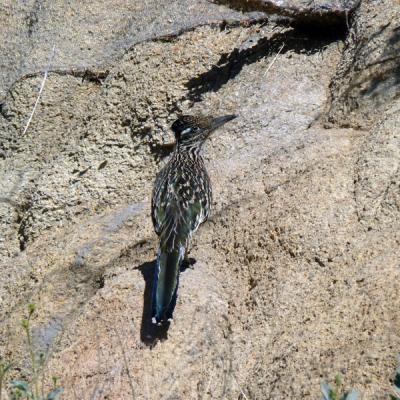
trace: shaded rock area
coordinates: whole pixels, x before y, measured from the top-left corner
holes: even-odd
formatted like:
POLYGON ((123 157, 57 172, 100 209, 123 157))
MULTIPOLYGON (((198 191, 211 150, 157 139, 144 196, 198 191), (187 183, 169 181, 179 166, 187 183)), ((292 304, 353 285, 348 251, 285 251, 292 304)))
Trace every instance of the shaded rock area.
POLYGON ((327 119, 328 123, 345 127, 350 126, 357 128, 370 128, 372 124, 381 118, 382 114, 390 108, 392 101, 400 97, 400 8, 398 3, 390 0, 376 1, 363 1, 356 12, 353 25, 346 41, 346 46, 341 61, 338 66, 336 75, 331 84, 331 105, 327 119))
MULTIPOLYGON (((28 302, 36 303, 39 310, 32 323, 35 348, 47 352, 47 370, 60 378, 64 399, 319 399, 319 383, 342 373, 346 387, 356 387, 365 399, 383 399, 389 391, 400 346, 400 247, 399 104, 394 67, 377 77, 375 68, 357 73, 356 65, 366 65, 366 37, 373 34, 381 49, 397 47, 392 34, 400 5, 388 2, 363 1, 349 21, 348 37, 339 29, 323 33, 314 26, 309 30, 276 17, 244 13, 207 2, 147 3, 154 21, 162 21, 149 28, 145 3, 115 3, 114 11, 105 5, 84 9, 77 21, 53 3, 37 2, 37 14, 54 20, 53 30, 65 32, 54 15, 63 15, 63 23, 76 33, 76 40, 57 45, 77 55, 69 58, 56 51, 37 110, 25 135, 21 135, 36 100, 48 58, 48 42, 32 30, 32 40, 37 44, 37 64, 30 61, 22 44, 20 53, 4 46, 0 50, 20 66, 14 70, 4 61, 3 87, 8 88, 0 112, 1 222, 0 357, 14 360, 23 369, 28 365, 20 321, 28 302), (234 113, 240 117, 213 135, 204 151, 213 186, 214 199, 212 216, 193 237, 190 254, 195 263, 182 272, 174 322, 162 329, 150 324, 149 306, 157 241, 151 225, 150 200, 153 178, 170 152, 173 139, 169 126, 180 112, 221 114, 234 113), (88 29, 87 18, 97 27, 96 43, 90 51, 80 51, 77 43, 89 43, 78 27, 88 29), (164 12, 175 16, 178 5, 182 13, 171 30, 164 27, 164 12), (362 77, 364 84, 378 88, 373 96, 363 92, 357 82, 362 77), (118 12, 139 25, 116 24, 118 12), (387 12, 388 28, 381 29, 382 13, 387 12)), ((9 5, 10 24, 1 35, 17 32, 22 13, 9 5)), ((281 1, 285 16, 294 8, 281 1)), ((384 57, 374 46, 375 57, 384 57)))
POLYGON ((360 0, 269 0, 215 0, 216 3, 223 4, 227 4, 235 8, 243 11, 256 10, 273 14, 278 14, 293 19, 296 23, 323 26, 326 28, 334 28, 338 29, 349 25, 349 19, 352 13, 360 3, 360 0))

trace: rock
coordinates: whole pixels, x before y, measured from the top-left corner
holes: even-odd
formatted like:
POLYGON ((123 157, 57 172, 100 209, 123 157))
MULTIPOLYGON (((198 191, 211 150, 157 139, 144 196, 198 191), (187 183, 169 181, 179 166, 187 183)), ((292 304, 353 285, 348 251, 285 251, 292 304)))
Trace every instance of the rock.
POLYGON ((31 1, 6 3, 0 4, 0 23, 2 27, 0 49, 2 56, 2 72, 0 80, 0 99, 4 97, 11 84, 22 76, 44 70, 48 65, 52 47, 55 46, 55 56, 52 62, 52 69, 59 69, 63 71, 75 71, 83 73, 87 69, 97 69, 108 65, 121 56, 134 44, 155 37, 178 32, 202 24, 224 20, 239 20, 243 18, 243 14, 210 3, 205 0, 195 1, 178 0, 171 3, 167 0, 127 3, 121 0, 114 0, 111 7, 108 1, 97 0, 89 4, 74 0, 67 3, 63 1, 31 1))
POLYGON ((400 72, 399 65, 400 43, 400 29, 398 23, 400 19, 400 4, 389 0, 377 2, 369 1, 363 1, 354 16, 354 22, 351 27, 341 61, 331 85, 331 103, 327 117, 328 126, 349 126, 363 128, 369 128, 381 118, 383 112, 391 107, 391 102, 400 95, 400 72))
POLYGON ((241 10, 252 11, 256 10, 272 14, 277 14, 294 19, 295 23, 318 25, 329 26, 333 26, 348 25, 350 15, 356 8, 360 2, 359 0, 318 0, 314 1, 304 0, 216 0, 216 2, 234 7, 241 10))
POLYGON ((399 216, 400 204, 399 172, 400 160, 400 129, 398 123, 398 117, 400 109, 400 102, 397 100, 387 112, 383 118, 371 129, 371 133, 367 137, 361 149, 359 158, 356 165, 356 198, 358 205, 358 213, 360 220, 364 222, 369 229, 384 224, 388 226, 397 224, 399 216))
POLYGON ((258 20, 241 16, 239 21, 209 23, 137 43, 90 72, 50 70, 40 102, 26 135, 20 135, 37 97, 43 73, 31 74, 15 80, 4 99, 0 116, 1 200, 0 355, 26 366, 26 349, 20 322, 29 301, 39 306, 32 323, 35 347, 48 353, 48 376, 59 376, 64 399, 107 398, 167 399, 214 398, 319 398, 320 379, 331 380, 340 371, 346 371, 345 386, 360 388, 365 398, 383 398, 393 374, 399 345, 400 311, 399 249, 398 100, 391 101, 365 130, 321 125, 331 101, 344 56, 343 34, 324 36, 276 21, 258 20), (168 329, 158 329, 150 324, 149 306, 157 239, 152 229, 149 204, 154 176, 167 158, 173 137, 169 126, 180 112, 235 113, 240 116, 213 136, 204 151, 214 188, 213 214, 193 237, 190 254, 197 262, 182 273, 175 319, 168 329))

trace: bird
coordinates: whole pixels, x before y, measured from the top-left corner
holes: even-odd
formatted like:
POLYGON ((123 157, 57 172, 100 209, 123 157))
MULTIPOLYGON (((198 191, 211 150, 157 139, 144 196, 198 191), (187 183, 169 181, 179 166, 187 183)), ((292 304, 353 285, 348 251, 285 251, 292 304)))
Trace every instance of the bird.
POLYGON ((176 138, 174 149, 167 163, 156 176, 152 193, 151 212, 154 229, 159 238, 159 245, 153 282, 151 311, 153 324, 159 325, 172 321, 173 313, 176 303, 180 269, 184 260, 187 256, 189 241, 192 235, 209 216, 212 199, 212 192, 210 180, 201 153, 203 145, 212 132, 227 122, 237 117, 236 115, 228 115, 217 117, 202 115, 182 115, 170 126, 176 138))

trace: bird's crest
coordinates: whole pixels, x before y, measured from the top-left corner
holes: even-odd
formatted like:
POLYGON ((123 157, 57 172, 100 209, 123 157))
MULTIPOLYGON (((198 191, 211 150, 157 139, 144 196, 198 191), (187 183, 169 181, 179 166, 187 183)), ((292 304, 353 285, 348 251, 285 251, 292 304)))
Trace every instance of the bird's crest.
POLYGON ((177 142, 201 142, 205 140, 210 133, 227 122, 237 117, 234 115, 229 115, 221 117, 216 117, 201 115, 181 115, 172 125, 171 127, 175 134, 177 142))

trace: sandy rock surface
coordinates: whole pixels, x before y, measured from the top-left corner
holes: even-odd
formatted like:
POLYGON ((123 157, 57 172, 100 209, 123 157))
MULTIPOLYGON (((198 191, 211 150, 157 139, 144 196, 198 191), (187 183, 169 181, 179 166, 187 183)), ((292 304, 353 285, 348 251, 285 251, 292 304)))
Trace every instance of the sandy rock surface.
MULTIPOLYGON (((2 273, 0 279, 0 356, 28 366, 20 321, 29 301, 39 306, 33 322, 34 345, 48 354, 48 371, 60 378, 64 399, 318 399, 320 380, 331 381, 340 372, 347 388, 356 387, 365 399, 382 399, 389 392, 400 347, 400 233, 400 110, 396 69, 388 69, 380 78, 378 87, 391 88, 368 97, 354 82, 361 77, 355 66, 367 63, 364 37, 369 33, 396 58, 394 34, 400 3, 363 1, 350 20, 349 34, 308 30, 277 19, 240 13, 208 2, 194 4, 184 1, 154 4, 153 21, 163 20, 163 9, 174 15, 177 5, 186 12, 171 32, 160 25, 139 37, 149 27, 145 15, 121 1, 110 13, 105 5, 82 12, 82 22, 64 14, 63 23, 77 34, 74 42, 59 39, 59 46, 78 55, 69 59, 56 52, 39 105, 26 134, 22 135, 43 78, 43 71, 27 75, 4 64, 6 93, 0 111, 0 248, 2 273), (151 225, 150 198, 154 176, 167 159, 173 139, 169 126, 180 112, 217 114, 236 113, 239 117, 214 134, 204 151, 213 186, 214 200, 212 216, 193 237, 190 255, 197 263, 182 272, 174 323, 166 330, 150 325, 150 295, 157 241, 151 225), (89 15, 92 21, 107 21, 111 26, 93 22, 99 33, 91 51, 79 51, 78 43, 86 41, 82 30, 89 15), (118 11, 143 25, 122 29, 115 21, 118 11), (381 30, 381 14, 386 11, 389 26, 381 30), (80 57, 84 67, 77 74, 75 61, 80 57)), ((48 50, 39 33, 31 36, 43 45, 34 70, 47 65, 48 50)), ((29 64, 23 45, 15 45, 22 53, 2 47, 0 51, 29 64)), ((9 6, 12 23, 1 35, 18 30, 20 13, 9 6)), ((63 14, 58 7, 40 2, 40 15, 63 14)), ((376 80, 376 74, 362 70, 364 82, 376 80)), ((54 19, 54 29, 67 33, 54 19)))

